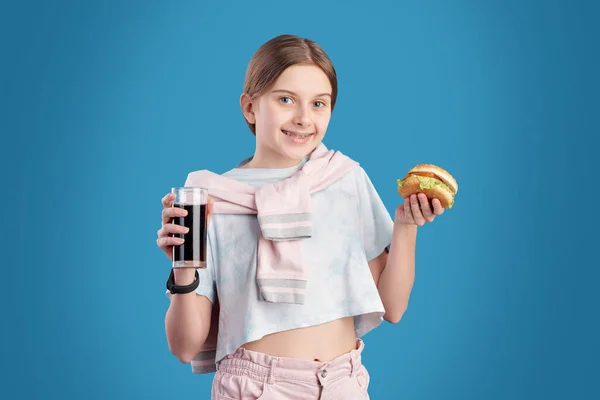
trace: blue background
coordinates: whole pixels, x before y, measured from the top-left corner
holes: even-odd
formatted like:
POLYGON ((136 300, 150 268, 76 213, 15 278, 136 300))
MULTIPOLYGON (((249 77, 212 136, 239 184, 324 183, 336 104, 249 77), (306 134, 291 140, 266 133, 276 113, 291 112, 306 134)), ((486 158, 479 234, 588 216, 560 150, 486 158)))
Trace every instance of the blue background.
POLYGON ((2 259, 3 296, 1 396, 5 398, 121 399, 208 398, 212 375, 198 376, 168 352, 163 319, 169 303, 163 292, 170 264, 155 242, 160 223, 161 198, 173 186, 182 185, 189 171, 205 168, 222 173, 253 152, 253 137, 243 121, 238 102, 248 60, 263 42, 284 32, 313 38, 329 53, 339 73, 340 95, 325 143, 361 161, 391 213, 400 202, 395 183, 412 164, 433 162, 453 172, 460 185, 455 207, 418 232, 416 283, 407 312, 398 325, 385 324, 367 335, 364 360, 372 375, 370 391, 372 399, 598 399, 598 343, 597 172, 591 163, 599 130, 599 8, 590 1, 377 1, 361 2, 107 1, 14 2, 0 6, 1 67, 2 259))

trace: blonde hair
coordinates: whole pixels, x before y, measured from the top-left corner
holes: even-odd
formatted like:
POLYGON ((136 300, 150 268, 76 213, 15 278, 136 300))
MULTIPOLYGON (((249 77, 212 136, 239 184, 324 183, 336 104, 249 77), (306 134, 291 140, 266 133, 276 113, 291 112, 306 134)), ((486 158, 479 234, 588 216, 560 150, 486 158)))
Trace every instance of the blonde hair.
MULTIPOLYGON (((289 67, 297 64, 314 65, 322 69, 328 78, 332 87, 331 111, 333 111, 337 96, 338 85, 336 71, 330 59, 321 47, 312 40, 292 35, 285 34, 276 37, 263 44, 255 53, 249 62, 246 72, 244 84, 244 93, 253 99, 261 95, 271 88, 280 75, 289 67)), ((251 131, 255 135, 255 125, 251 123, 244 117, 251 131)))

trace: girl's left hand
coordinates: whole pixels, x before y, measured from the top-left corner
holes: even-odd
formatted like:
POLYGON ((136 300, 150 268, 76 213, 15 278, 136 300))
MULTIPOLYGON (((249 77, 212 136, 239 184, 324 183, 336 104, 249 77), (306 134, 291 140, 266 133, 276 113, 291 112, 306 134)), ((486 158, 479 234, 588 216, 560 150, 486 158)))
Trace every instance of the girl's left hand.
POLYGON ((433 209, 432 208, 429 201, 424 193, 419 193, 418 195, 414 194, 405 200, 403 204, 397 207, 394 221, 401 224, 422 226, 427 222, 433 222, 436 216, 440 215, 445 211, 439 200, 434 198, 432 201, 433 209))

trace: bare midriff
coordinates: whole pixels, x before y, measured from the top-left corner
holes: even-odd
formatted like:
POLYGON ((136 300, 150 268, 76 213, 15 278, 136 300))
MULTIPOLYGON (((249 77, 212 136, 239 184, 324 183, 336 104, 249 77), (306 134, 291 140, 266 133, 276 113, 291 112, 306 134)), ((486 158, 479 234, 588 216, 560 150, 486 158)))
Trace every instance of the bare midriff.
POLYGON ((353 317, 347 317, 323 324, 315 326, 301 328, 279 332, 265 336, 259 340, 247 343, 241 346, 243 349, 264 353, 272 356, 317 361, 329 361, 356 348, 357 342, 355 334, 353 317))

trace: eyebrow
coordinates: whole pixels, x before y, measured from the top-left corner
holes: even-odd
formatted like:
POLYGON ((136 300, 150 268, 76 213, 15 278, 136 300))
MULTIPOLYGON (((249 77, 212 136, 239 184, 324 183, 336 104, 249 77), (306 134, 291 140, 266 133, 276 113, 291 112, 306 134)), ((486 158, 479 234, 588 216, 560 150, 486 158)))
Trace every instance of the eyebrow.
MULTIPOLYGON (((279 90, 272 90, 272 93, 285 93, 290 94, 295 96, 299 96, 297 94, 291 91, 282 89, 277 89, 279 90)), ((327 96, 331 97, 333 96, 329 93, 320 93, 313 97, 320 97, 327 96)))

